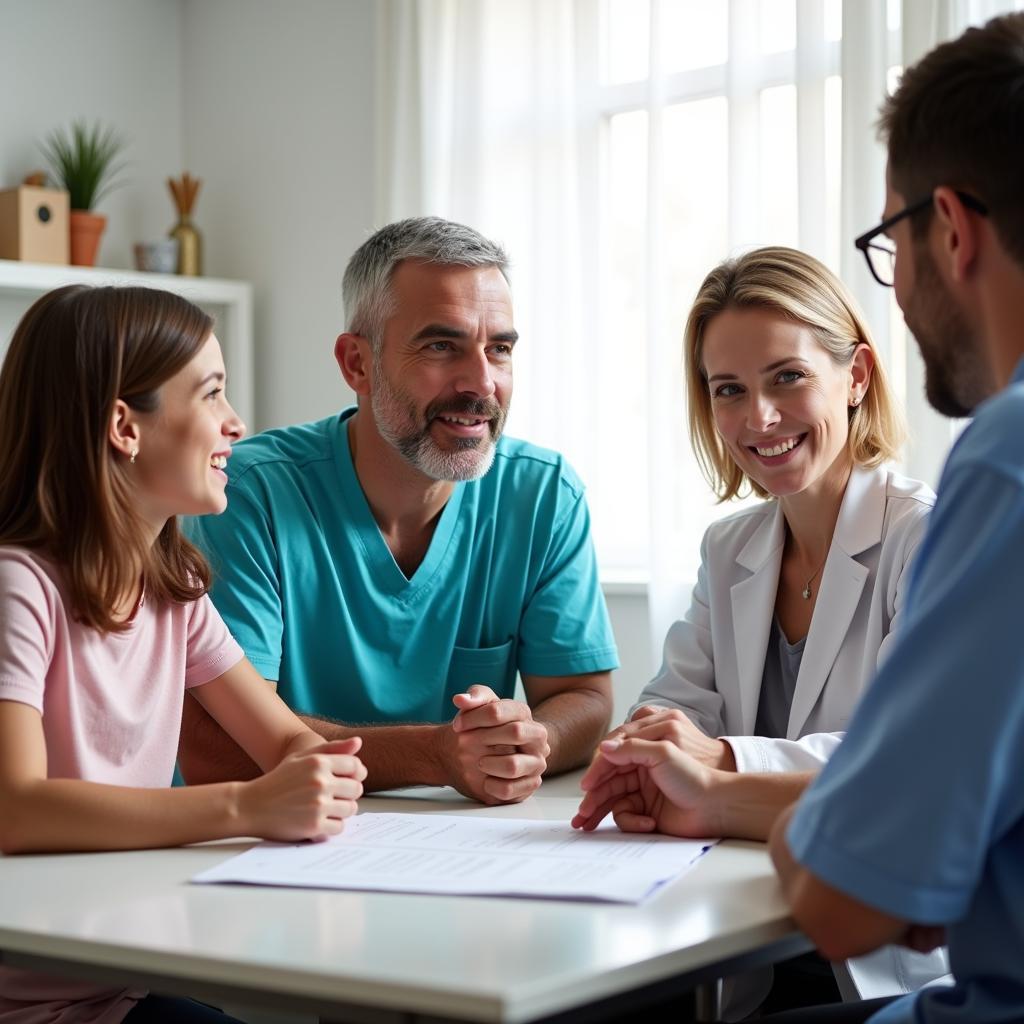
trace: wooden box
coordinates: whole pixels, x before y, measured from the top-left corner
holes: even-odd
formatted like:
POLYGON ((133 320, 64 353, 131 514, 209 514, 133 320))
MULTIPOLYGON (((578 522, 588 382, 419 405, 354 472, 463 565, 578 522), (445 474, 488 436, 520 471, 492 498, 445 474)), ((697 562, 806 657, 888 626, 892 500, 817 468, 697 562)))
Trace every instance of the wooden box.
POLYGON ((69 263, 69 199, 67 191, 31 186, 22 186, 0 192, 0 258, 42 263, 65 264, 69 263))

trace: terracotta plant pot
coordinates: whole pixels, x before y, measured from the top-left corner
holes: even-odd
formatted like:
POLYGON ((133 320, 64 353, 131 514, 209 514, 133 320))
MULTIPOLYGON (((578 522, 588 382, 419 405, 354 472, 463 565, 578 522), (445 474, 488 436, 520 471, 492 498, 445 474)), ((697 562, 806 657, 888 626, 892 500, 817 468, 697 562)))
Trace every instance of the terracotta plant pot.
POLYGON ((83 266, 94 266, 101 237, 107 222, 106 216, 73 209, 70 213, 70 261, 72 265, 83 266))

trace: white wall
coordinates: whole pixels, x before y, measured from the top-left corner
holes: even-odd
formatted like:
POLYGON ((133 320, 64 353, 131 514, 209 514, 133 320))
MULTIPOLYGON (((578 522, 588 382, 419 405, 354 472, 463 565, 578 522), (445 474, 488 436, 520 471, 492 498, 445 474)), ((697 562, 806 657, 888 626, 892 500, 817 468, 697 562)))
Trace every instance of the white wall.
POLYGON ((186 169, 204 179, 194 218, 204 237, 207 274, 254 282, 257 377, 256 412, 252 429, 323 416, 352 400, 332 361, 333 340, 341 328, 340 278, 346 259, 372 229, 373 198, 375 10, 367 0, 57 0, 2 0, 0 7, 0 187, 13 187, 31 170, 45 166, 37 143, 51 130, 82 116, 113 125, 130 140, 124 184, 97 207, 110 218, 98 263, 115 269, 132 266, 131 244, 164 236, 176 219, 165 179, 186 169))
POLYGON ((180 4, 162 0, 14 0, 0 2, 0 188, 17 186, 28 172, 45 167, 38 143, 55 128, 67 127, 74 118, 99 119, 115 128, 131 142, 125 154, 124 186, 103 199, 96 210, 110 218, 98 258, 101 265, 122 268, 131 267, 131 244, 164 236, 175 221, 174 208, 164 180, 182 170, 180 4))
POLYGON ((617 724, 624 720, 629 709, 635 701, 640 691, 653 675, 656 667, 652 662, 652 649, 650 640, 648 614, 648 602, 646 594, 628 593, 616 593, 614 589, 607 596, 607 604, 619 652, 620 668, 614 675, 614 699, 613 724, 617 724))
POLYGON ((342 327, 340 280, 347 258, 373 228, 373 81, 375 42, 374 4, 355 0, 183 0, 182 58, 184 151, 190 169, 205 180, 196 217, 205 234, 208 274, 249 280, 255 285, 256 363, 256 429, 322 417, 352 401, 333 360, 333 342, 342 327))

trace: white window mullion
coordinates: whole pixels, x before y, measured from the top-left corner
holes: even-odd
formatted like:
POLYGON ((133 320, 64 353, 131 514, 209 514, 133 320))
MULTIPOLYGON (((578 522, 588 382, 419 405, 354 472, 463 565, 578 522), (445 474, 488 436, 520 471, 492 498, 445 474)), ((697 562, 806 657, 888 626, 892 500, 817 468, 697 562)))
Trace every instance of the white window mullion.
POLYGON ((859 0, 844 3, 841 53, 842 87, 842 158, 840 275, 859 303, 883 357, 889 359, 890 292, 874 281, 861 254, 852 245, 853 239, 880 220, 884 202, 885 151, 876 134, 877 111, 886 91, 888 38, 886 0, 859 0))
MULTIPOLYGON (((601 258, 606 248, 604 237, 605 219, 589 213, 606 207, 605 194, 607 187, 606 164, 603 154, 603 115, 599 105, 600 87, 600 37, 601 13, 599 0, 575 0, 573 13, 575 24, 575 50, 579 103, 575 130, 578 167, 596 169, 597 173, 581 173, 577 176, 580 243, 579 250, 583 263, 580 269, 585 294, 587 284, 605 281, 609 273, 601 258)), ((592 344, 578 366, 587 395, 599 395, 601 374, 608 356, 602 344, 592 344)), ((574 313, 581 319, 582 338, 592 341, 601 337, 602 308, 599 302, 583 301, 574 313)), ((590 443, 587 447, 591 466, 596 466, 600 461, 590 443)), ((593 432, 587 428, 588 437, 593 438, 593 432)), ((584 420, 584 430, 590 425, 584 420)))
POLYGON ((666 103, 685 102, 723 95, 726 89, 726 65, 715 65, 702 68, 678 72, 664 76, 664 94, 666 103))
POLYGON ((756 237, 758 228, 758 188, 760 163, 759 136, 758 84, 754 69, 759 65, 758 20, 758 6, 756 0, 729 0, 729 59, 727 73, 727 90, 729 125, 728 145, 729 185, 729 241, 732 250, 747 246, 756 237))
POLYGON ((823 0, 797 0, 797 46, 796 50, 798 211, 798 234, 801 248, 823 261, 828 258, 825 122, 825 83, 828 55, 825 37, 825 13, 823 0))
MULTIPOLYGON (((666 370, 670 362, 665 326, 665 300, 666 276, 662 207, 664 200, 663 134, 665 101, 663 63, 663 40, 660 30, 663 0, 650 0, 649 70, 647 108, 648 117, 646 294, 648 345, 647 377, 648 381, 647 454, 649 475, 659 466, 673 464, 673 448, 670 435, 663 425, 671 421, 671 410, 678 397, 678 384, 666 370)), ((673 510, 669 503, 651 500, 648 505, 649 543, 657 538, 670 536, 673 528, 673 510)), ((648 565, 652 564, 655 553, 653 549, 648 552, 648 565)))

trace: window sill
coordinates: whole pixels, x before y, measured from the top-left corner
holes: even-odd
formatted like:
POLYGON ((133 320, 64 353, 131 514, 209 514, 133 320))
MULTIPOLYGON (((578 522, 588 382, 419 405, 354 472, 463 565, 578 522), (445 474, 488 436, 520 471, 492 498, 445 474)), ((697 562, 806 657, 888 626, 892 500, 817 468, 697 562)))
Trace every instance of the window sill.
POLYGON ((646 570, 638 569, 634 570, 621 568, 601 570, 599 574, 601 588, 606 597, 646 597, 649 589, 649 574, 646 570))

